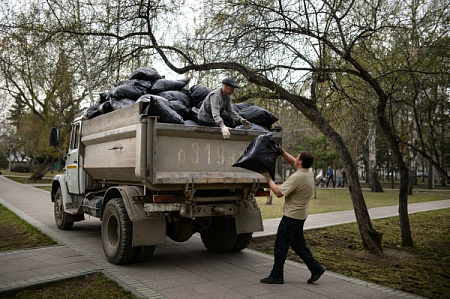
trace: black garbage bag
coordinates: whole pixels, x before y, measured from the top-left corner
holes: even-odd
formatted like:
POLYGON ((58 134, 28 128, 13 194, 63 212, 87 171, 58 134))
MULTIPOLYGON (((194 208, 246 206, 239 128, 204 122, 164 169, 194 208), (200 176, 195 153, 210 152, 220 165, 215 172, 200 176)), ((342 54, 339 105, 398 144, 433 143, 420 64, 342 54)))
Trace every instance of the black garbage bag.
POLYGON ((162 78, 159 74, 154 68, 150 67, 139 67, 141 68, 137 68, 131 75, 129 79, 135 79, 146 80, 152 82, 152 83, 162 78))
POLYGON ((140 102, 147 103, 147 105, 150 101, 151 95, 149 94, 145 94, 141 96, 141 98, 140 96, 136 102, 140 102))
POLYGON ((130 99, 126 98, 120 99, 111 98, 110 103, 111 101, 111 106, 116 110, 126 107, 135 103, 137 101, 130 99))
POLYGON ((194 107, 200 108, 202 103, 206 97, 211 91, 209 88, 204 85, 200 84, 199 84, 192 86, 189 90, 188 94, 191 100, 191 106, 194 107))
POLYGON ((231 128, 235 128, 237 124, 236 123, 229 115, 227 111, 224 110, 221 114, 221 117, 223 121, 226 126, 231 128))
POLYGON ((184 119, 188 119, 189 117, 189 110, 187 106, 183 103, 182 102, 177 100, 172 100, 174 101, 169 101, 169 107, 173 109, 176 112, 184 119))
POLYGON ((147 89, 143 87, 135 85, 129 85, 123 84, 125 85, 120 85, 115 88, 113 92, 113 97, 116 99, 129 99, 136 100, 141 96, 147 93, 147 89))
POLYGON ((189 119, 195 121, 197 124, 198 122, 198 115, 199 109, 196 107, 191 107, 189 110, 189 119))
POLYGON ((198 126, 200 125, 196 122, 192 120, 188 119, 189 120, 185 120, 184 123, 185 125, 192 126, 198 126))
POLYGON ((169 100, 170 101, 178 101, 182 102, 185 106, 189 107, 190 105, 190 101, 191 101, 188 95, 185 93, 181 91, 175 90, 171 90, 167 91, 164 91, 158 94, 158 95, 163 97, 169 100))
POLYGON ((252 124, 251 128, 247 129, 242 125, 239 125, 234 128, 237 129, 242 129, 249 130, 262 131, 269 132, 269 131, 266 127, 259 125, 255 123, 252 123, 252 124))
POLYGON ((256 137, 250 144, 236 163, 231 166, 235 167, 239 167, 260 173, 265 170, 267 170, 273 179, 275 176, 275 171, 276 161, 278 154, 278 146, 271 132, 256 137))
POLYGON ((149 105, 147 107, 144 111, 144 114, 147 114, 149 116, 157 116, 159 117, 158 121, 164 123, 171 123, 184 124, 183 118, 180 115, 167 105, 163 101, 167 99, 161 100, 163 97, 151 96, 149 105))
POLYGON ((271 125, 278 121, 278 118, 268 111, 260 107, 256 106, 250 106, 239 111, 238 113, 239 115, 252 123, 255 123, 263 126, 267 128, 268 129, 270 129, 271 125))
POLYGON ((189 82, 191 80, 187 78, 185 79, 175 80, 163 79, 159 79, 153 83, 153 84, 150 90, 150 93, 154 94, 158 94, 164 91, 175 90, 181 91, 189 82))
POLYGON ((141 87, 145 89, 147 93, 151 89, 152 83, 149 81, 145 80, 133 79, 128 79, 130 80, 120 81, 115 83, 114 86, 116 87, 122 85, 128 85, 141 87))
POLYGON ((166 105, 169 106, 170 104, 169 100, 166 100, 168 99, 156 95, 146 94, 142 96, 135 102, 139 102, 150 103, 151 99, 153 98, 157 99, 162 102, 166 105))
POLYGON ((86 114, 85 114, 88 119, 91 119, 99 115, 100 115, 99 108, 101 104, 98 103, 94 103, 87 109, 86 114))
POLYGON ((243 102, 245 103, 240 103, 232 104, 233 110, 237 113, 239 114, 240 111, 246 108, 253 106, 253 104, 251 103, 247 103, 243 102))
POLYGON ((100 114, 104 114, 114 111, 114 108, 112 106, 110 101, 109 100, 105 102, 100 105, 99 109, 98 109, 100 114))
POLYGON ((112 95, 108 92, 104 92, 100 94, 98 99, 97 102, 97 103, 101 104, 107 101, 109 101, 109 100, 111 96, 112 95))

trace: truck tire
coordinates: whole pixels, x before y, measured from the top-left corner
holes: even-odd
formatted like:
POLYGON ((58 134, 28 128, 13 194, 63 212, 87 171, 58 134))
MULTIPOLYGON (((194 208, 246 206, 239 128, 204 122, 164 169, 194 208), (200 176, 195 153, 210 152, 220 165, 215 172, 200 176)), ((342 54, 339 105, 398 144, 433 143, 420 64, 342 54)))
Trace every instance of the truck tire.
POLYGON ((147 261, 152 257, 155 250, 156 246, 141 246, 135 248, 135 254, 133 260, 133 262, 143 262, 147 261))
POLYGON ((54 206, 54 215, 56 224, 59 229, 64 230, 70 230, 73 226, 74 221, 68 221, 68 215, 64 210, 64 205, 62 197, 62 193, 61 188, 58 188, 56 194, 55 193, 54 206))
POLYGON ((135 248, 131 247, 132 241, 132 223, 128 215, 122 199, 120 198, 113 198, 107 203, 103 214, 101 230, 102 238, 102 244, 105 255, 110 263, 115 264, 124 264, 132 261, 135 255, 135 248))
POLYGON ((246 248, 252 239, 252 233, 245 233, 243 234, 238 234, 237 236, 237 240, 235 245, 231 251, 236 252, 238 252, 246 248))
POLYGON ((225 219, 217 221, 213 227, 205 231, 201 232, 201 238, 204 245, 209 251, 217 253, 223 253, 231 251, 235 247, 237 240, 238 236, 236 232, 235 223, 234 219, 225 219))

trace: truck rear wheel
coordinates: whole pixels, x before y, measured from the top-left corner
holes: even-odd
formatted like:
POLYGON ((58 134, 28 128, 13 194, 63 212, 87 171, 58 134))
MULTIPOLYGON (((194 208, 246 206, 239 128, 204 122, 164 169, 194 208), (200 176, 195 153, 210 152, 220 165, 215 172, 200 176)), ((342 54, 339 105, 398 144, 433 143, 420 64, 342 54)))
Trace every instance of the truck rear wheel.
POLYGON ((152 257, 155 250, 156 246, 141 246, 135 248, 135 255, 133 259, 134 262, 143 262, 147 261, 152 257))
POLYGON ((246 248, 252 239, 252 233, 245 233, 243 234, 238 234, 237 236, 237 240, 235 245, 231 251, 236 252, 238 252, 246 248))
POLYGON ((54 215, 56 224, 59 229, 64 230, 70 230, 73 226, 74 221, 68 221, 68 215, 64 210, 64 205, 62 197, 62 193, 61 188, 58 188, 56 194, 55 193, 54 206, 54 215))
POLYGON ((218 221, 209 229, 205 231, 201 232, 201 238, 204 245, 209 251, 217 253, 222 253, 231 251, 235 247, 237 240, 238 236, 236 232, 235 223, 234 219, 230 218, 231 219, 223 219, 218 221))
POLYGON ((132 223, 128 215, 122 199, 120 198, 113 198, 106 205, 102 220, 102 225, 101 229, 102 237, 102 244, 104 252, 109 262, 113 264, 124 264, 129 262, 135 257, 135 248, 131 247, 132 241, 132 223))

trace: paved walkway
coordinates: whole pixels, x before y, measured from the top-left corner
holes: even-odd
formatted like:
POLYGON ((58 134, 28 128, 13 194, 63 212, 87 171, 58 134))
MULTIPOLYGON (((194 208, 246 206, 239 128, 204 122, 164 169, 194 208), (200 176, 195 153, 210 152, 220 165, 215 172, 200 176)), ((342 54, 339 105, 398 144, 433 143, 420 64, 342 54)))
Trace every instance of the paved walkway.
MULTIPOLYGON (((303 264, 287 261, 285 268, 285 285, 263 285, 258 281, 270 272, 273 261, 272 256, 246 249, 239 253, 213 254, 206 250, 197 234, 186 242, 178 243, 168 239, 165 245, 157 246, 153 259, 144 263, 118 266, 108 263, 104 255, 101 244, 100 221, 94 217, 76 223, 71 231, 62 231, 57 229, 54 223, 52 203, 48 192, 26 185, 18 184, 0 176, 0 203, 58 242, 57 246, 5 252, 0 253, 0 294, 10 291, 84 275, 100 271, 140 298, 210 298, 214 297, 227 298, 419 298, 417 296, 327 271, 316 284, 307 284, 310 273, 303 264)), ((353 210, 344 212, 310 215, 304 227, 309 229, 355 221, 353 210)), ((450 200, 409 205, 410 212, 449 208, 450 200)), ((388 217, 397 215, 397 206, 369 210, 371 217, 376 218, 388 217)), ((271 219, 264 222, 265 231, 254 236, 274 235, 280 219, 271 219)))

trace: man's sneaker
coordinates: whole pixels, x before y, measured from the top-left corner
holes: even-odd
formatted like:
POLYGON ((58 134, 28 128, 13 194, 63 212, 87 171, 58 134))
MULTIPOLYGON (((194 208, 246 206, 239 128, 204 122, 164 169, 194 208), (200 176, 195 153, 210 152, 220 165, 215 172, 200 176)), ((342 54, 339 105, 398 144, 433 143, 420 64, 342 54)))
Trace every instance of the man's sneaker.
POLYGON ((306 282, 309 284, 311 284, 318 280, 326 270, 325 268, 321 266, 321 267, 314 271, 312 271, 312 273, 311 278, 306 282))
POLYGON ((284 284, 284 282, 283 278, 275 278, 273 277, 269 276, 260 280, 261 283, 270 284, 284 284))

